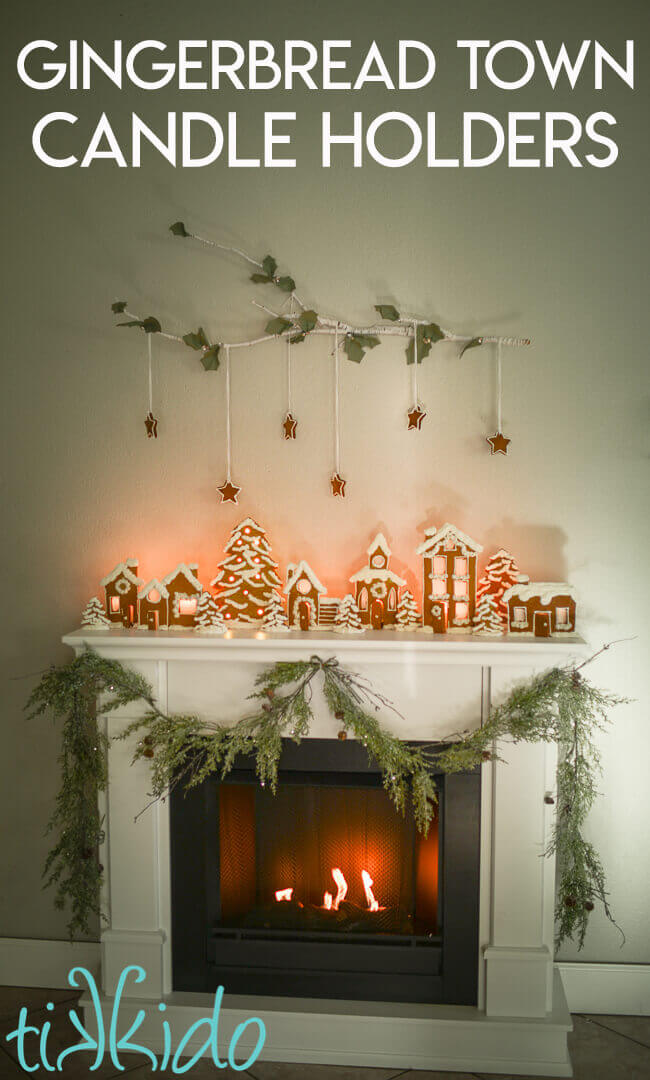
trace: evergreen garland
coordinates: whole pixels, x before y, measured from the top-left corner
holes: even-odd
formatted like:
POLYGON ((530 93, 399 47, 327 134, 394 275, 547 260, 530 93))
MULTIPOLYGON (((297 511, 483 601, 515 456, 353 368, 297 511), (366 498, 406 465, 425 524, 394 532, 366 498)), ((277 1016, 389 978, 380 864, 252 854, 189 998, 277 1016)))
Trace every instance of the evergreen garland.
POLYGON ((258 781, 276 791, 283 737, 298 742, 310 732, 313 679, 321 674, 325 701, 345 732, 350 731, 381 769, 384 787, 399 813, 411 809, 418 829, 426 836, 437 797, 434 775, 470 771, 497 756, 496 741, 507 737, 513 742, 556 742, 559 747, 556 817, 546 856, 555 855, 557 868, 556 943, 575 937, 582 948, 591 911, 598 900, 612 923, 604 870, 596 849, 582 836, 583 825, 597 794, 596 780, 601 764, 593 735, 606 726, 608 709, 627 700, 595 689, 579 672, 589 660, 576 667, 553 668, 517 685, 481 728, 454 736, 442 743, 415 747, 386 731, 375 715, 382 707, 395 708, 362 677, 341 666, 335 658, 275 663, 257 677, 252 714, 231 726, 208 723, 195 716, 167 716, 156 705, 151 688, 143 677, 87 648, 69 664, 47 671, 26 704, 31 718, 49 711, 63 720, 61 764, 63 779, 49 827, 59 836, 45 863, 45 886, 56 885, 55 905, 70 908, 69 932, 89 931, 89 916, 99 913, 99 890, 102 874, 96 851, 104 836, 96 796, 106 787, 108 742, 98 719, 115 708, 142 700, 149 708, 118 737, 124 739, 139 733, 134 759, 148 758, 151 762, 153 800, 164 798, 175 785, 196 786, 212 775, 226 777, 240 754, 253 754, 258 781))

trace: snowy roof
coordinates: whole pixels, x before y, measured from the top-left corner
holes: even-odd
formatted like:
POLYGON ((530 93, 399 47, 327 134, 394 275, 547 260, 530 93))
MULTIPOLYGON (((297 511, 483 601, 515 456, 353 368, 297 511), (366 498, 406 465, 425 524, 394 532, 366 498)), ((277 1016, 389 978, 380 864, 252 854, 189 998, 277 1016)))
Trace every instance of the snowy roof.
POLYGON ((474 552, 479 553, 483 550, 482 546, 451 523, 446 523, 439 529, 432 527, 424 531, 427 538, 416 550, 416 554, 422 555, 437 547, 441 542, 449 537, 457 541, 462 546, 474 552))
POLYGON ((288 567, 289 573, 287 583, 283 591, 284 594, 288 594, 300 577, 304 574, 318 593, 324 593, 327 591, 315 574, 306 561, 302 560, 296 565, 288 567))
POLYGON ((184 576, 192 586, 200 591, 203 591, 203 587, 193 572, 198 569, 198 564, 194 563, 190 564, 181 563, 161 580, 164 585, 169 585, 179 574, 184 576))
POLYGON ((568 596, 575 600, 577 595, 576 589, 567 583, 555 582, 535 582, 527 584, 523 583, 513 585, 503 593, 503 600, 507 602, 511 598, 519 599, 524 602, 538 597, 544 605, 549 604, 552 598, 558 596, 568 596))
POLYGON ((380 532, 376 536, 367 549, 367 554, 370 555, 379 548, 388 558, 392 553, 384 535, 380 532))
POLYGON ((137 570, 138 563, 137 559, 130 558, 118 564, 111 573, 101 580, 100 586, 105 587, 114 581, 117 577, 122 576, 126 578, 130 583, 137 586, 143 584, 143 579, 138 578, 131 570, 137 570))
POLYGON ((374 581, 390 582, 396 585, 401 586, 406 585, 406 581, 388 569, 377 569, 370 567, 364 567, 349 578, 350 582, 359 582, 370 583, 374 581))
POLYGON ((158 578, 153 578, 138 591, 138 598, 141 599, 145 598, 152 589, 156 589, 164 599, 168 599, 169 593, 164 584, 158 578))

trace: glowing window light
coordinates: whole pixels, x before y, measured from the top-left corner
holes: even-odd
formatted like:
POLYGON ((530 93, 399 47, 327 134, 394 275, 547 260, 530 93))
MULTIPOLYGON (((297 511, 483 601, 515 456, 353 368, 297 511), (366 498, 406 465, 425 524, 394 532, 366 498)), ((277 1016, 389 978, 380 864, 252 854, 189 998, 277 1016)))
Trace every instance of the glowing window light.
POLYGON ((157 589, 153 588, 149 592, 147 598, 152 604, 158 603, 161 599, 161 595, 157 589))
POLYGON ((197 602, 196 598, 181 597, 179 600, 178 607, 179 615, 191 615, 195 614, 197 607, 197 602))
POLYGON ((454 596, 468 596, 468 581, 460 581, 458 580, 454 582, 454 596))
POLYGON ((111 612, 120 612, 120 600, 119 596, 110 596, 110 608, 111 612))

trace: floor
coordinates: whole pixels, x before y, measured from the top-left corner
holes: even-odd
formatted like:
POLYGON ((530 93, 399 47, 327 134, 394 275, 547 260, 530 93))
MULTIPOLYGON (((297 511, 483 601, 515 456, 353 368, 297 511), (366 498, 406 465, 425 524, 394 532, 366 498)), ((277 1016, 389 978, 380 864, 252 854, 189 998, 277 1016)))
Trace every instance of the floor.
MULTIPOLYGON (((600 1016, 574 1015, 574 1032, 570 1037, 570 1051, 576 1080, 650 1080, 650 1017, 600 1016)), ((24 1006, 28 1008, 28 1022, 41 1030, 47 1021, 52 1025, 45 1044, 50 1063, 64 1049, 80 1040, 67 1015, 77 999, 69 990, 0 987, 0 1080, 5 1080, 28 1075, 18 1063, 15 1040, 7 1043, 6 1035, 14 1029, 20 1008, 24 1006)), ((227 1080, 241 1077, 245 1080, 398 1080, 483 1080, 488 1074, 345 1067, 317 1066, 257 1062, 246 1072, 218 1068, 204 1058, 184 1074, 194 1080, 218 1077, 227 1080)), ((144 1080, 154 1075, 160 1078, 178 1076, 170 1070, 152 1074, 151 1066, 139 1056, 123 1056, 124 1071, 120 1072, 108 1059, 95 1071, 89 1072, 95 1054, 75 1052, 62 1063, 61 1075, 71 1080, 82 1077, 93 1077, 99 1080, 126 1077, 130 1080, 144 1080)), ((26 1039, 26 1065, 33 1066, 40 1062, 37 1037, 33 1034, 26 1039)), ((37 1071, 42 1075, 46 1071, 43 1064, 37 1071)))

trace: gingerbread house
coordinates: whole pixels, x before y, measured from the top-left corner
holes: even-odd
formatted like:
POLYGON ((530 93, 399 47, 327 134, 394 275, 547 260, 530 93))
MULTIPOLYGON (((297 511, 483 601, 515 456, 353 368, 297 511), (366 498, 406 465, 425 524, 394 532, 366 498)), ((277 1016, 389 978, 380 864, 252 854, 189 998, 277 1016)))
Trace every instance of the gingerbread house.
POLYGON ((476 569, 477 555, 483 550, 482 546, 453 525, 447 523, 439 529, 434 527, 425 531, 426 540, 417 548, 417 553, 423 557, 423 626, 430 627, 437 633, 444 633, 448 630, 469 630, 475 615, 476 597, 476 569))
POLYGON ((138 587, 144 583, 137 575, 138 563, 137 559, 128 559, 117 565, 109 575, 102 579, 100 586, 105 590, 105 613, 111 624, 120 625, 131 627, 137 623, 138 613, 138 587))
POLYGON ((303 560, 296 565, 290 564, 287 568, 287 582, 283 591, 287 598, 287 613, 290 627, 306 630, 315 628, 319 622, 321 597, 327 591, 308 564, 303 560))
POLYGON ((378 533, 367 550, 368 564, 350 577, 350 582, 355 586, 355 598, 362 624, 371 626, 375 629, 381 629, 384 625, 395 625, 400 589, 406 585, 406 581, 390 570, 388 566, 391 554, 391 550, 383 534, 378 533))
POLYGON ((203 589, 196 575, 198 564, 190 564, 180 563, 175 569, 162 579, 162 584, 166 589, 168 593, 167 603, 168 607, 168 624, 170 628, 175 626, 179 627, 194 628, 195 619, 199 600, 203 589))
POLYGON ((167 629, 169 622, 169 592, 166 586, 156 578, 153 578, 138 591, 139 609, 139 622, 142 627, 150 630, 167 629))
POLYGON ((516 583, 504 592, 503 599, 508 609, 508 629, 510 633, 521 634, 531 634, 537 637, 548 637, 557 634, 574 632, 576 622, 576 601, 575 588, 565 583, 532 583, 516 583))

